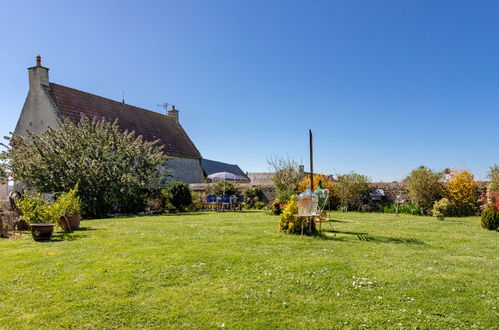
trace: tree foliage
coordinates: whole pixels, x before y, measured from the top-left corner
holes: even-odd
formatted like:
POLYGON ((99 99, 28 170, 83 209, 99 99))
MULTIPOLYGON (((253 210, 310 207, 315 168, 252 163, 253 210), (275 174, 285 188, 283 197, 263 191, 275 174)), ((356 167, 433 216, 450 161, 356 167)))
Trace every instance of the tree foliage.
POLYGON ((192 197, 191 192, 187 184, 183 182, 168 182, 168 188, 162 191, 166 196, 167 201, 173 205, 177 211, 184 211, 192 202, 192 197))
POLYGON ((478 194, 477 185, 472 174, 467 171, 454 169, 456 170, 451 170, 449 180, 446 182, 445 191, 450 204, 450 214, 457 216, 466 216, 474 214, 476 209, 476 204, 479 196, 478 194))
POLYGON ((273 173, 272 181, 276 189, 276 195, 277 199, 283 202, 288 201, 291 196, 297 192, 297 188, 301 181, 303 177, 303 173, 299 169, 298 163, 288 156, 289 157, 274 157, 267 160, 270 169, 273 173))
MULTIPOLYGON (((314 188, 317 189, 319 182, 322 182, 322 185, 324 188, 329 190, 329 195, 328 199, 331 204, 331 207, 335 208, 339 203, 339 198, 336 183, 331 179, 327 176, 323 174, 314 174, 314 188)), ((311 185, 310 175, 306 175, 300 183, 298 187, 298 191, 305 191, 307 187, 311 185)))
POLYGON ((38 135, 28 132, 27 136, 13 135, 8 140, 7 150, 2 153, 2 158, 7 160, 9 175, 17 181, 44 193, 59 192, 66 192, 78 184, 80 196, 84 206, 83 212, 85 216, 101 217, 114 212, 127 212, 140 202, 140 189, 146 187, 155 187, 162 184, 167 174, 163 167, 168 158, 163 152, 157 141, 147 142, 133 132, 120 130, 117 122, 111 123, 104 120, 92 119, 83 116, 77 124, 67 119, 56 129, 50 128, 38 135))
POLYGON ((422 166, 417 169, 413 170, 406 179, 409 199, 418 207, 422 209, 427 215, 432 209, 434 202, 442 197, 443 193, 443 186, 442 184, 443 174, 434 171, 426 167, 422 166))
POLYGON ((488 177, 491 181, 493 191, 494 190, 499 190, 499 165, 494 164, 494 165, 490 167, 490 170, 488 174, 488 177))
POLYGON ((347 209, 360 209, 363 200, 368 196, 370 189, 369 184, 370 180, 367 176, 351 172, 351 173, 338 176, 338 181, 336 184, 337 190, 341 205, 349 208, 347 209))
POLYGON ((239 194, 239 189, 235 183, 227 180, 221 180, 214 183, 211 187, 211 193, 212 193, 216 195, 235 195, 239 194))

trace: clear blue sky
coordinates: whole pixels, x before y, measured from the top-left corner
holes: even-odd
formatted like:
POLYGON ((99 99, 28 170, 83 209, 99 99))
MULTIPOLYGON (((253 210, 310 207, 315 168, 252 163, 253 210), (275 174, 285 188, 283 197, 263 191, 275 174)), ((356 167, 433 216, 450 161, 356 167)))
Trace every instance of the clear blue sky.
POLYGON ((205 158, 239 164, 246 171, 267 171, 267 157, 288 154, 299 161, 308 159, 308 128, 315 132, 315 166, 318 171, 329 173, 361 172, 376 180, 388 181, 402 178, 419 165, 440 169, 455 166, 469 169, 479 178, 484 178, 489 166, 499 161, 499 1, 367 1, 273 1, 237 0, 217 1, 0 1, 0 135, 13 131, 27 92, 27 67, 34 65, 36 54, 42 55, 43 65, 50 68, 51 81, 120 101, 124 90, 127 103, 157 111, 157 104, 167 101, 178 106, 182 124, 205 158))

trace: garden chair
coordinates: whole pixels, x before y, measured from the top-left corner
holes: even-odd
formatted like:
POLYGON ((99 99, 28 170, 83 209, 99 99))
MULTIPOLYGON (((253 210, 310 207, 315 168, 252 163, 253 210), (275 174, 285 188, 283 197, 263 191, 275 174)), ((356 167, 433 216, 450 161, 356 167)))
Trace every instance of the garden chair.
POLYGON ((232 194, 229 198, 230 207, 230 211, 235 211, 237 204, 238 199, 237 196, 233 195, 232 194))
POLYGON ((316 223, 319 223, 319 231, 322 229, 321 226, 322 223, 328 223, 332 230, 334 230, 329 217, 322 217, 325 208, 329 203, 328 204, 329 190, 327 189, 320 189, 316 192, 318 196, 318 204, 317 209, 315 213, 316 217, 314 219, 316 223))
POLYGON ((206 197, 206 200, 210 207, 212 211, 215 211, 217 208, 217 196, 212 194, 211 194, 206 197))
POLYGON ((228 195, 221 195, 221 207, 222 211, 230 210, 230 196, 228 195))

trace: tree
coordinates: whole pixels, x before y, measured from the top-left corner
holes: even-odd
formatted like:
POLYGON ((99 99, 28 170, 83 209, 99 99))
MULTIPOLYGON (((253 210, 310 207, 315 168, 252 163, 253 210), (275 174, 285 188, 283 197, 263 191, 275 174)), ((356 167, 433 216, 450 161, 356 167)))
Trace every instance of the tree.
POLYGON ((341 205, 346 206, 350 209, 358 209, 362 206, 362 202, 367 196, 369 194, 370 188, 369 186, 370 180, 367 176, 351 172, 350 174, 338 175, 337 190, 341 205))
POLYGON ((478 196, 477 186, 474 180, 473 174, 467 171, 454 169, 456 170, 451 170, 449 179, 446 183, 445 190, 447 196, 450 204, 450 214, 457 216, 465 216, 475 214, 476 205, 479 195, 478 196))
POLYGON ((276 191, 277 199, 282 202, 288 201, 291 196, 297 192, 297 188, 301 181, 303 177, 303 173, 299 170, 299 166, 293 159, 288 156, 287 158, 281 157, 282 158, 274 157, 267 160, 269 167, 274 174, 272 178, 276 191))
POLYGON ((434 202, 442 197, 443 193, 443 186, 442 184, 443 174, 434 171, 426 167, 422 166, 417 169, 413 170, 406 179, 409 199, 418 207, 422 209, 427 214, 432 210, 434 202))
POLYGON ((163 152, 157 141, 147 142, 133 132, 120 130, 117 121, 113 123, 97 119, 91 120, 84 116, 76 124, 67 119, 56 129, 50 128, 40 135, 28 132, 28 136, 12 135, 8 140, 7 150, 2 153, 2 158, 6 160, 9 173, 15 180, 44 193, 59 192, 67 192, 78 184, 80 197, 84 205, 83 215, 93 217, 101 217, 113 212, 126 212, 142 203, 140 189, 148 187, 156 187, 163 183, 167 173, 164 167, 168 158, 163 152))
POLYGON ((499 190, 499 165, 494 164, 494 165, 490 167, 490 170, 488 174, 488 177, 491 181, 493 191, 494 190, 499 190))

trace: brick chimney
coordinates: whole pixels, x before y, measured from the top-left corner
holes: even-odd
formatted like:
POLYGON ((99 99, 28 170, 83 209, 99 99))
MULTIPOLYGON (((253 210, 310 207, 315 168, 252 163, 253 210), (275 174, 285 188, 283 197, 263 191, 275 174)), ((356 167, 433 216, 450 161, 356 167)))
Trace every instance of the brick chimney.
POLYGON ((36 66, 28 68, 29 78, 29 83, 30 89, 40 87, 40 85, 43 85, 48 86, 49 84, 49 77, 48 73, 49 69, 41 66, 41 58, 39 54, 36 58, 36 66))
POLYGON ((168 109, 167 115, 172 118, 178 123, 179 123, 179 111, 175 109, 175 105, 172 105, 172 107, 169 111, 168 109))

